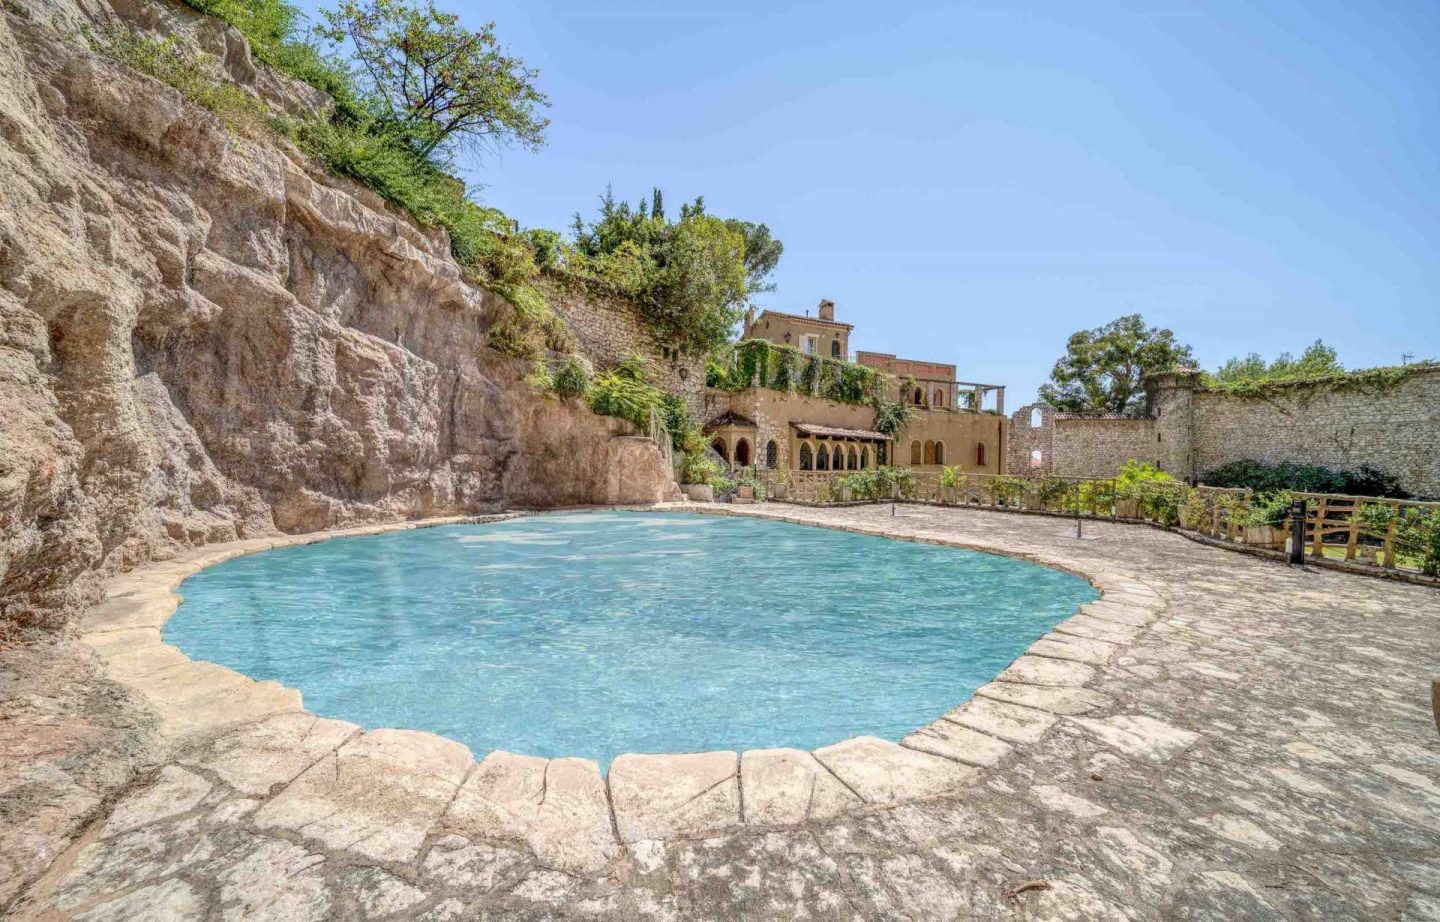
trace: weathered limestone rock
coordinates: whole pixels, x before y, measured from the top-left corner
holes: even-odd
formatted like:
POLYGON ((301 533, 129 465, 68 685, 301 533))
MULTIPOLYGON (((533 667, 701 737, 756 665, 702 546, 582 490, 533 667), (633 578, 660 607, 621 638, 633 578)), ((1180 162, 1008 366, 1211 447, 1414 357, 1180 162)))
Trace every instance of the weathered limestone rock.
POLYGON ((556 869, 582 873, 598 871, 619 853, 603 781, 595 761, 574 758, 546 759, 495 751, 489 754, 467 778, 441 822, 445 829, 471 837, 512 837, 527 843, 543 863, 556 869))
POLYGON ((977 770, 941 757, 917 751, 874 737, 857 737, 813 751, 815 757, 867 803, 886 803, 924 798, 962 789, 977 777, 977 770))
POLYGON ((1073 717, 1069 719, 1075 724, 1085 729, 1112 747, 1130 756, 1157 763, 1166 762, 1200 738, 1199 734, 1181 729, 1144 715, 1119 715, 1101 719, 1073 717))
POLYGON ((611 763, 608 776, 612 807, 621 839, 628 843, 645 839, 695 835, 724 831, 740 824, 739 759, 733 751, 675 755, 621 755, 611 763))
POLYGON ((1109 696, 1091 689, 1062 687, 1024 685, 1010 682, 992 682, 980 687, 975 693, 976 697, 988 698, 1060 715, 1076 716, 1109 706, 1113 701, 1109 696))
POLYGON ((1037 685, 1081 687, 1093 680, 1095 674, 1094 669, 1087 665, 1028 655, 1024 655, 1017 659, 998 676, 997 681, 1037 685))
POLYGON ((1003 758, 1012 748, 1010 744, 996 737, 942 718, 917 730, 901 740, 903 746, 979 767, 993 765, 1003 758))
POLYGON ((985 698, 976 698, 943 716, 943 719, 1012 743, 1032 743, 1038 741, 1057 719, 1054 715, 1029 708, 985 698))
POLYGON ((212 789, 211 783, 196 774, 174 766, 165 766, 154 784, 122 800, 110 815, 104 827, 104 836, 118 835, 194 810, 212 789))
POLYGON ((809 753, 801 750, 782 748, 746 751, 741 758, 741 787, 744 803, 744 823, 751 826, 782 826, 832 818, 860 805, 862 801, 809 753))
POLYGON ((424 840, 452 800, 473 762, 468 749, 459 743, 423 732, 382 729, 368 732, 318 762, 254 814, 255 828, 284 830, 301 836, 327 849, 346 850, 377 861, 409 861, 417 855, 424 840))
MULTIPOLYGON (((674 495, 673 475, 656 449, 627 422, 594 416, 582 402, 546 399, 524 383, 527 365, 486 348, 488 330, 513 308, 465 280, 443 233, 422 229, 369 191, 325 175, 289 146, 238 139, 215 117, 154 80, 94 54, 77 36, 82 27, 112 27, 117 19, 191 38, 224 57, 223 73, 270 102, 301 112, 314 110, 316 94, 255 64, 241 36, 192 11, 150 0, 45 0, 0 11, 0 248, 0 512, 0 635, 20 628, 60 626, 94 598, 94 571, 113 572, 209 544, 364 523, 526 506, 668 500, 674 495)), ((86 618, 89 628, 156 627, 174 603, 161 597, 137 609, 109 602, 86 618)))
POLYGON ((277 785, 286 785, 297 778, 303 771, 359 733, 360 727, 346 722, 316 717, 306 713, 292 713, 278 716, 224 735, 199 751, 181 758, 180 763, 214 772, 226 783, 243 793, 256 796, 269 795, 277 785))
POLYGON ((1117 644, 1131 643, 1143 629, 1111 621, 1107 621, 1082 614, 1073 616, 1057 625, 1052 632, 1061 635, 1068 635, 1099 640, 1117 644))

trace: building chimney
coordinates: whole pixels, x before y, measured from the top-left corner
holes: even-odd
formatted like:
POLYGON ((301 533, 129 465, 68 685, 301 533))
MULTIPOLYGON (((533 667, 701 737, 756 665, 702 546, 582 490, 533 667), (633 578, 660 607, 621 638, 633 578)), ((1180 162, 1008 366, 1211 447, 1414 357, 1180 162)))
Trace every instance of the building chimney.
POLYGON ((835 305, 833 301, 826 299, 822 299, 819 304, 819 317, 821 320, 834 321, 835 317, 835 305))
POLYGON ((752 328, 754 327, 756 317, 754 304, 748 306, 746 311, 742 333, 742 338, 746 338, 750 336, 752 328))

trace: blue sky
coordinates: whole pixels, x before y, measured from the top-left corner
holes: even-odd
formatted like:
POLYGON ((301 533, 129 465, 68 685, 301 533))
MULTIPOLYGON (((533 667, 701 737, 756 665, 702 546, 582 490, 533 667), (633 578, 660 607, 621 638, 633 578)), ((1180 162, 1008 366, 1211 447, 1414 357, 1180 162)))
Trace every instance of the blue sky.
POLYGON ((481 198, 530 226, 565 228, 576 209, 590 214, 607 183, 632 202, 659 184, 671 206, 702 193, 712 213, 766 222, 787 247, 766 306, 799 312, 831 297, 840 319, 857 324, 851 347, 956 363, 961 378, 1006 384, 1011 408, 1031 399, 1072 332, 1133 311, 1174 330, 1209 368, 1238 353, 1296 351, 1322 336, 1352 368, 1440 354, 1440 23, 1440 3, 1232 2, 829 3, 500 0, 485 5, 439 0, 474 23, 491 18, 508 48, 542 70, 541 84, 553 102, 548 146, 538 155, 516 150, 465 162, 481 198))

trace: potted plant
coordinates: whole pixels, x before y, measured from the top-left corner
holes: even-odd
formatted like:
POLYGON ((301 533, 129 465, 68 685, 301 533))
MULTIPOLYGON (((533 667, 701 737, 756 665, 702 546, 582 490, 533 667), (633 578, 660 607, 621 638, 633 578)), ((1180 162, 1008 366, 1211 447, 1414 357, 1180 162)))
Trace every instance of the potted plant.
POLYGON ((1242 540, 1245 545, 1275 549, 1283 546, 1282 528, 1291 502, 1291 493, 1282 490, 1271 493, 1262 493, 1253 495, 1248 505, 1238 514, 1237 523, 1243 527, 1242 540))
POLYGON ((958 493, 964 486, 966 478, 964 473, 960 470, 959 466, 949 466, 942 469, 939 479, 939 501, 944 504, 956 504, 958 497, 958 493))

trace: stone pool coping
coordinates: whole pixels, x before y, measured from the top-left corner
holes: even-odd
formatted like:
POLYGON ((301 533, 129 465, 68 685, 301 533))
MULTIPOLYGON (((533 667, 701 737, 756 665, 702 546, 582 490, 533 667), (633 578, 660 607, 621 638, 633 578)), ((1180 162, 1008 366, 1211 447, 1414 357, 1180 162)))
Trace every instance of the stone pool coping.
POLYGON ((1133 714, 1102 717, 1114 702, 1089 686, 1103 666, 1145 632, 1167 607, 1162 592, 1124 572, 1076 565, 1072 559, 944 538, 903 534, 880 528, 819 522, 757 505, 733 508, 689 503, 552 510, 559 514, 620 509, 748 516, 1026 559, 1086 578, 1102 595, 1037 640, 970 699, 896 743, 865 735, 808 751, 788 748, 677 754, 626 754, 616 757, 603 777, 592 759, 528 757, 496 749, 478 760, 459 742, 420 730, 362 728, 305 712, 299 691, 190 658, 162 639, 161 628, 179 606, 178 584, 208 566, 265 550, 417 528, 511 520, 531 513, 447 517, 218 544, 116 576, 107 583, 105 598, 80 620, 81 639, 102 658, 108 677, 143 695, 156 709, 159 736, 180 754, 177 765, 161 769, 160 796, 182 798, 199 773, 211 773, 252 797, 267 798, 254 814, 256 827, 285 832, 379 862, 412 860, 433 831, 522 841, 550 867, 577 873, 599 872, 627 847, 643 841, 699 838, 745 828, 775 828, 831 819, 847 813, 961 793, 981 781, 986 770, 1034 745, 1060 721, 1073 721, 1141 758, 1165 758, 1192 742, 1194 735, 1133 714))

